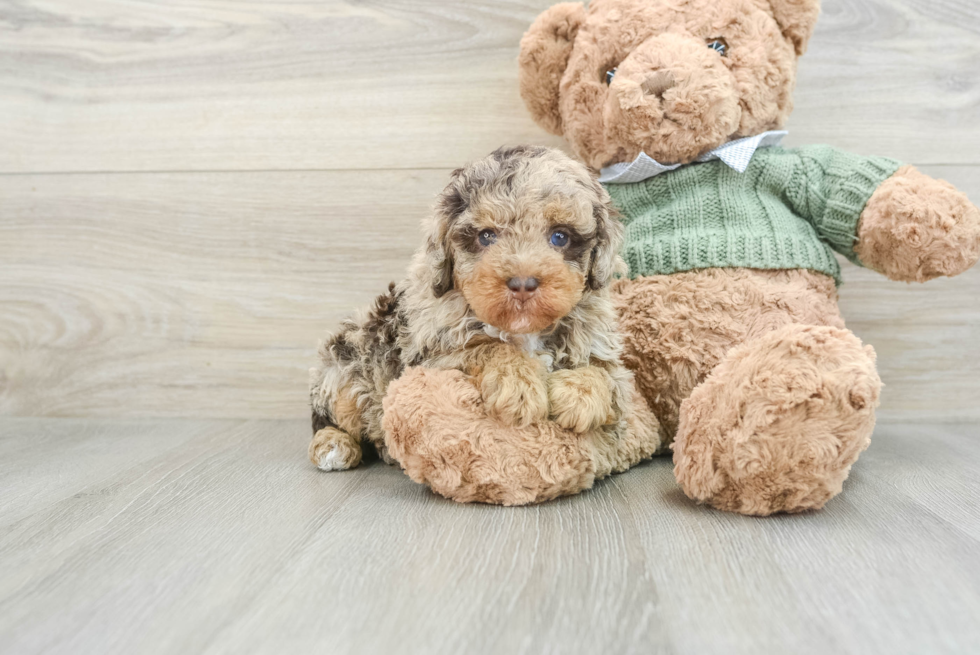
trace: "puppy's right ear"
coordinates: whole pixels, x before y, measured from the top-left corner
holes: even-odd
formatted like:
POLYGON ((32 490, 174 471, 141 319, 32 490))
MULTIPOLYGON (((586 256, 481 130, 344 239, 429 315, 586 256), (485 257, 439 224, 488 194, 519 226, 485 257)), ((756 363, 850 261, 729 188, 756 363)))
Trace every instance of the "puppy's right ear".
POLYGON ((463 169, 456 169, 451 176, 451 182, 440 195, 436 204, 434 215, 428 225, 426 239, 426 254, 427 268, 432 274, 431 287, 436 298, 440 298, 454 288, 454 265, 451 238, 451 228, 468 206, 469 202, 462 179, 463 169))
POLYGON ((595 245, 592 250, 586 284, 590 290, 599 290, 611 283, 617 273, 626 273, 625 264, 619 254, 622 248, 624 227, 613 207, 611 199, 606 191, 596 180, 591 181, 597 198, 593 201, 593 216, 596 222, 595 235, 595 245))
POLYGON ((559 110, 559 85, 566 69, 576 36, 586 17, 584 4, 568 2, 552 6, 539 16, 521 40, 519 61, 520 93, 534 120, 543 128, 556 135, 563 135, 559 110))

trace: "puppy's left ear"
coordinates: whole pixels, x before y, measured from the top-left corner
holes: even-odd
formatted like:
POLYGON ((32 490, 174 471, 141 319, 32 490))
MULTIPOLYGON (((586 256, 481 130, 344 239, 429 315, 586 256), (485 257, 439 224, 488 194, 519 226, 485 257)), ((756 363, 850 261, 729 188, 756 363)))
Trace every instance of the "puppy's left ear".
POLYGON ((598 290, 608 285, 616 274, 625 272, 625 265, 619 254, 623 243, 623 226, 612 206, 610 196, 598 182, 593 181, 597 194, 597 199, 593 201, 593 213, 596 223, 595 244, 592 250, 586 284, 589 289, 598 290))
POLYGON ((804 54, 820 13, 820 0, 770 0, 774 16, 783 34, 794 46, 797 56, 804 54))
POLYGON ((432 274, 431 287, 435 297, 440 298, 454 288, 454 265, 451 238, 451 228, 469 204, 461 179, 463 169, 456 169, 451 176, 451 182, 440 195, 436 204, 434 214, 426 228, 426 257, 427 269, 432 274))

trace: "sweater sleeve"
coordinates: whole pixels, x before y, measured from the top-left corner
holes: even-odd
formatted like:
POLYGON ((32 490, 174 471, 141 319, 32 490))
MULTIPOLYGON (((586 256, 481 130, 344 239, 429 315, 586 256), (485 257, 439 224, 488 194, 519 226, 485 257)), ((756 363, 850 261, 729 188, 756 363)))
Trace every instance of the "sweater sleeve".
POLYGON ((798 157, 794 178, 787 191, 787 197, 794 211, 812 223, 820 237, 833 249, 857 265, 861 264, 854 252, 860 216, 871 197, 880 184, 894 174, 901 165, 898 161, 882 157, 864 157, 821 145, 804 147, 794 150, 798 157))

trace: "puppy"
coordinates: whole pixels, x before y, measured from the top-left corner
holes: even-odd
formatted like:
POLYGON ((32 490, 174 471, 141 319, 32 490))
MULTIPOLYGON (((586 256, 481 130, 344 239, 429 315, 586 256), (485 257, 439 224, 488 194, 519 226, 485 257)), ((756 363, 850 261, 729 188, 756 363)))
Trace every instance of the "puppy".
POLYGON ((608 287, 614 275, 625 268, 618 254, 624 227, 611 213, 609 196, 585 167, 555 149, 522 146, 502 149, 453 173, 449 184, 439 197, 433 216, 423 223, 425 241, 411 262, 408 279, 390 286, 363 320, 349 320, 319 348, 319 365, 311 370, 312 440, 308 456, 322 470, 344 470, 360 464, 363 444, 391 463, 384 444, 382 401, 390 382, 410 366, 461 370, 480 391, 487 414, 509 425, 523 426, 550 418, 563 428, 583 433, 598 428, 614 439, 624 435, 632 397, 632 376, 620 362, 621 343, 608 287))

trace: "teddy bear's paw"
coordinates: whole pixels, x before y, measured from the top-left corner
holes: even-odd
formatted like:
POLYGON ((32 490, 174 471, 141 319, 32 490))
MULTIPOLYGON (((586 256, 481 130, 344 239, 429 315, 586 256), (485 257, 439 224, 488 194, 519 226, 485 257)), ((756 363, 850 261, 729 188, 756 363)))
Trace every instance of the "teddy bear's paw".
POLYGON ((362 454, 360 445, 356 439, 343 431, 332 427, 320 429, 314 436, 309 447, 309 459, 321 470, 328 471, 345 470, 356 467, 361 462, 362 454))
POLYGON ((529 359, 525 362, 484 370, 480 386, 485 408, 488 414, 510 425, 521 427, 546 419, 548 414, 548 391, 539 362, 529 359))
POLYGON ((615 421, 612 399, 612 382, 607 372, 598 367, 588 366, 582 368, 557 371, 550 376, 548 384, 548 396, 551 417, 560 427, 579 433, 583 433, 592 429, 615 421))
POLYGON ((963 193, 944 181, 934 179, 909 166, 901 169, 878 188, 862 213, 855 253, 866 266, 896 280, 922 282, 942 276, 953 277, 974 266, 980 256, 980 212, 963 193))

